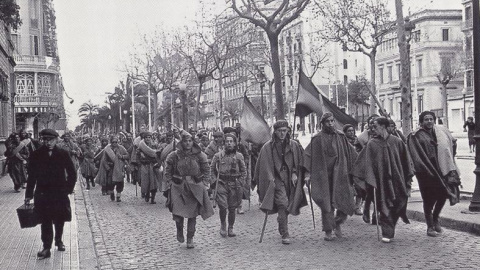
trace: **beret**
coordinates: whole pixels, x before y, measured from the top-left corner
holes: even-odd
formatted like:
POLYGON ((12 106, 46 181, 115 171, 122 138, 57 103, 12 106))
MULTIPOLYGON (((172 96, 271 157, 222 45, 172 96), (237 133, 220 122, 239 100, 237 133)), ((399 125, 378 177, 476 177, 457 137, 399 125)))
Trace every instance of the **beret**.
POLYGON ((320 120, 320 124, 321 123, 323 124, 325 120, 331 117, 333 117, 333 114, 329 112, 327 112, 323 114, 320 120))
POLYGON ((224 135, 224 133, 220 131, 215 132, 213 133, 213 137, 223 137, 224 135))
POLYGON ((279 120, 275 122, 273 126, 275 131, 277 129, 279 128, 286 127, 288 127, 288 121, 284 120, 279 120))
POLYGON ((237 142, 237 138, 234 134, 230 133, 226 133, 228 134, 225 134, 225 138, 229 137, 233 138, 234 141, 237 142))
POLYGON ((40 137, 45 138, 55 138, 59 136, 59 135, 55 130, 51 129, 44 129, 39 133, 40 137))

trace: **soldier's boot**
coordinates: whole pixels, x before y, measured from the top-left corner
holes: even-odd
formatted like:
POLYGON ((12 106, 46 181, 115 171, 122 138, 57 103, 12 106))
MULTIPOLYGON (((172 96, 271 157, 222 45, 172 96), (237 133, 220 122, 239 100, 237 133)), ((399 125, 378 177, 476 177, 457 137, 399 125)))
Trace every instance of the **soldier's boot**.
POLYGON ((87 183, 86 190, 90 190, 90 184, 88 180, 86 180, 86 185, 87 183))
POLYGON ((150 198, 150 192, 146 192, 148 193, 145 193, 145 197, 143 198, 145 198, 145 202, 149 202, 150 198))
POLYGON ((194 245, 193 238, 195 234, 196 218, 188 218, 187 227, 187 248, 190 249, 194 248, 194 245))
POLYGON ((91 178, 91 183, 92 187, 96 187, 95 186, 94 178, 91 178))
POLYGON ((425 216, 427 227, 427 235, 431 237, 437 237, 438 235, 438 234, 435 230, 433 224, 433 216, 431 212, 425 212, 425 216))
POLYGON ((156 204, 155 200, 156 192, 157 191, 152 191, 151 194, 151 198, 150 203, 152 204, 156 204))
POLYGON ((227 236, 226 221, 227 210, 224 208, 220 207, 220 209, 219 214, 221 223, 220 234, 222 237, 226 237, 227 236))
POLYGON ((228 213, 228 236, 230 237, 234 237, 237 235, 233 232, 233 228, 235 221, 236 216, 235 209, 230 209, 228 213))
POLYGON ((121 202, 121 194, 119 191, 116 196, 116 200, 117 202, 121 202))
POLYGON ((240 214, 244 214, 245 213, 243 209, 242 203, 238 206, 237 211, 237 213, 240 214))
POLYGON ((356 197, 355 214, 358 215, 363 215, 363 199, 361 197, 357 196, 356 197))
POLYGON ((115 196, 114 191, 109 191, 110 195, 111 202, 112 201, 116 200, 115 199, 115 196))
POLYGON ((183 220, 182 222, 176 221, 177 236, 176 234, 177 240, 178 242, 183 243, 185 241, 183 231, 183 220))

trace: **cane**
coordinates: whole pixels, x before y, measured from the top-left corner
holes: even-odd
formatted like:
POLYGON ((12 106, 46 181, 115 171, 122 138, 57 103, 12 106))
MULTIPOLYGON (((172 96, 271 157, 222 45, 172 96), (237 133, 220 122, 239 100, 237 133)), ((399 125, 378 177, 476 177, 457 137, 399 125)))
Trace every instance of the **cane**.
POLYGON ((138 192, 137 185, 137 181, 135 181, 135 189, 136 197, 138 197, 138 192))
POLYGON ((262 230, 261 233, 260 239, 259 243, 262 243, 265 230, 267 222, 268 214, 268 210, 265 214, 265 217, 262 230))
POLYGON ((213 201, 213 208, 216 208, 216 202, 217 204, 216 200, 218 188, 219 182, 219 170, 217 165, 216 164, 217 174, 217 179, 214 192, 213 201))
POLYGON ((315 224, 315 220, 313 206, 311 193, 311 189, 309 183, 306 183, 307 188, 309 195, 310 206, 312 214, 313 227, 315 231, 316 226, 315 224))
POLYGON ((374 188, 374 205, 375 209, 374 210, 376 218, 377 223, 376 221, 377 237, 378 241, 380 241, 379 226, 378 224, 380 220, 379 221, 378 212, 377 204, 376 193, 376 188, 374 188))

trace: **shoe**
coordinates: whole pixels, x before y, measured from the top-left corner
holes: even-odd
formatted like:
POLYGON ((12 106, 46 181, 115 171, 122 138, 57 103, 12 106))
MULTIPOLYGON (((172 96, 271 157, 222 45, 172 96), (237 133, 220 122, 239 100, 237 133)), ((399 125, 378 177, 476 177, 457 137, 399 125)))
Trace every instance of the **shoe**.
POLYGON ((287 245, 291 244, 291 239, 288 233, 286 235, 282 236, 282 244, 287 245))
POLYGON ((157 203, 153 200, 151 200, 150 204, 155 204, 157 203))
POLYGON ((365 223, 370 224, 370 217, 369 213, 365 212, 364 211, 363 216, 362 218, 365 223))
POLYGON ((329 232, 325 232, 324 240, 327 241, 334 241, 335 239, 335 237, 333 236, 331 231, 327 231, 329 232))
POLYGON ((434 230, 439 234, 443 233, 443 230, 438 221, 439 220, 435 221, 434 219, 434 230))
POLYGON ((145 202, 149 202, 150 198, 149 194, 146 194, 144 198, 145 198, 145 202))
POLYGON ((184 243, 185 241, 183 233, 183 231, 181 231, 177 230, 177 234, 176 238, 177 236, 177 241, 181 243, 184 243))
POLYGON ((342 238, 343 236, 342 229, 341 231, 341 226, 339 225, 337 225, 334 232, 336 237, 338 238, 342 238))
POLYGON ((187 238, 187 243, 186 245, 187 249, 193 249, 194 247, 194 245, 193 238, 187 238))
POLYGON ((360 215, 358 216, 363 215, 363 212, 361 208, 357 208, 355 211, 355 215, 360 215))
POLYGON ((234 237, 237 235, 233 232, 233 228, 229 228, 228 231, 228 236, 230 237, 234 237))
POLYGON ((371 225, 377 225, 377 219, 375 215, 374 214, 371 221, 371 225))
POLYGON ((391 243, 391 239, 389 238, 384 237, 380 240, 384 243, 391 243))
POLYGON ((436 230, 432 227, 431 227, 427 229, 427 235, 431 237, 437 237, 439 235, 437 231, 434 231, 436 230))
POLYGON ((243 210, 242 206, 241 206, 237 208, 237 214, 244 214, 245 212, 243 210))
POLYGON ((37 257, 39 260, 49 258, 51 257, 51 254, 50 249, 43 249, 43 250, 37 253, 37 257))
POLYGON ((112 193, 110 193, 110 197, 111 201, 115 201, 115 195, 112 191, 112 193))
POLYGON ((93 181, 92 183, 92 187, 95 187, 95 183, 93 181))
POLYGON ((88 186, 87 185, 86 190, 90 190, 90 186, 88 186))
POLYGON ((27 189, 26 188, 24 184, 22 184, 21 188, 23 189, 27 189))
POLYGON ((57 245, 58 251, 64 251, 66 250, 65 246, 62 241, 58 242, 56 242, 55 245, 56 247, 57 245))
POLYGON ((227 237, 227 234, 226 225, 221 224, 220 235, 223 237, 227 237))
POLYGON ((116 197, 116 200, 117 202, 121 202, 121 198, 120 197, 116 197))
POLYGON ((14 189, 15 194, 16 193, 20 193, 20 190, 18 189, 14 189))

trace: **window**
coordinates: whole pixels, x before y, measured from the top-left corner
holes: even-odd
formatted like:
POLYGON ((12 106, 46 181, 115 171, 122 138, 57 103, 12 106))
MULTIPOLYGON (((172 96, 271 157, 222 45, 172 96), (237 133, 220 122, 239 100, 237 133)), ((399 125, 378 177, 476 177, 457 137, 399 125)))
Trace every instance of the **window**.
POLYGON ((20 95, 34 95, 34 78, 33 74, 29 73, 21 73, 16 75, 16 82, 17 88, 16 93, 20 95))
POLYGON ((31 43, 32 47, 31 47, 32 49, 32 55, 39 55, 39 43, 38 36, 32 36, 32 45, 31 43))
POLYGON ((17 34, 11 34, 11 38, 14 48, 15 51, 19 54, 21 54, 19 44, 20 44, 19 41, 19 35, 17 34))
POLYGON ((383 84, 384 82, 384 78, 383 71, 384 71, 383 67, 381 68, 379 68, 379 76, 380 84, 383 84))
POLYGON ((39 74, 37 77, 37 81, 38 93, 44 95, 49 96, 51 93, 51 78, 49 74, 39 74))
POLYGON ((470 20, 472 17, 472 11, 471 6, 469 6, 465 8, 465 21, 470 20))
POLYGON ((344 75, 344 85, 347 85, 348 83, 348 76, 346 75, 344 75))
POLYGON ((420 42, 421 40, 421 34, 420 30, 415 30, 417 31, 413 31, 412 34, 412 40, 415 42, 420 42))
POLYGON ((449 41, 449 29, 442 29, 442 40, 445 41, 449 41))
POLYGON ((472 37, 470 36, 466 36, 465 39, 465 50, 466 52, 470 52, 472 49, 472 37))
POLYGON ((418 105, 417 104, 418 108, 417 112, 420 114, 422 111, 423 113, 424 108, 423 110, 423 95, 419 95, 417 99, 418 105))
POLYGON ((343 67, 344 69, 348 69, 348 61, 345 59, 343 59, 343 67))
POLYGON ((418 59, 417 62, 417 75, 418 77, 422 77, 423 75, 422 59, 418 59))
POLYGON ((388 71, 388 83, 391 83, 393 80, 393 67, 391 66, 389 66, 387 67, 388 71))
POLYGON ((399 62, 397 65, 396 63, 397 74, 399 82, 401 79, 401 66, 399 62))

